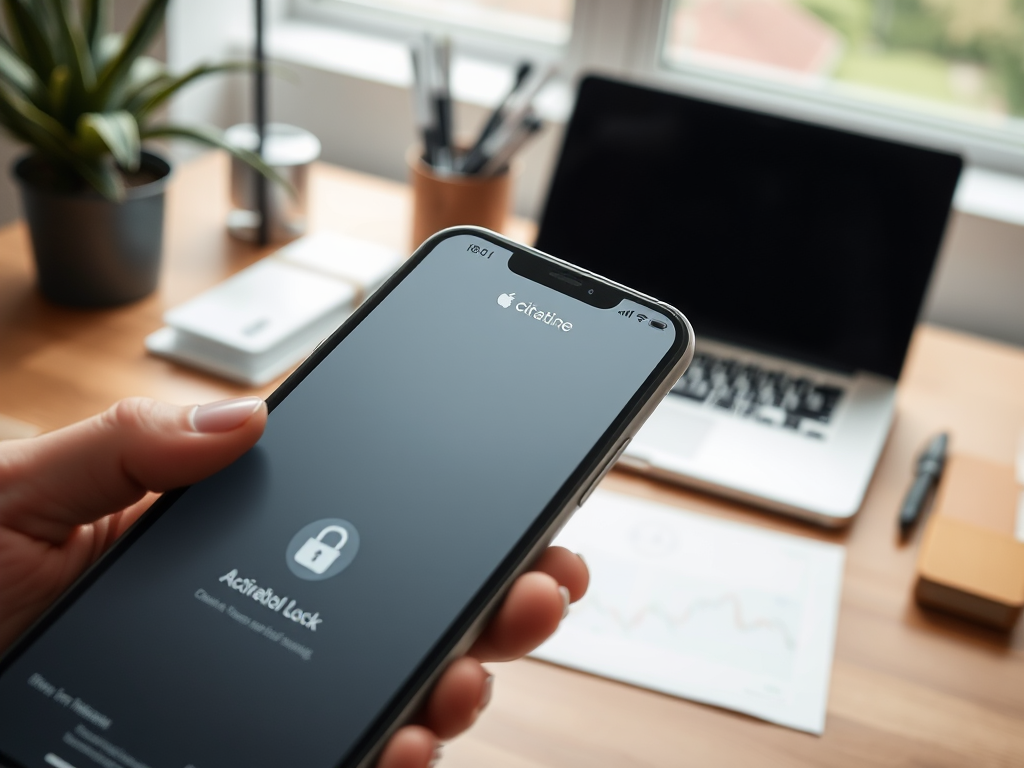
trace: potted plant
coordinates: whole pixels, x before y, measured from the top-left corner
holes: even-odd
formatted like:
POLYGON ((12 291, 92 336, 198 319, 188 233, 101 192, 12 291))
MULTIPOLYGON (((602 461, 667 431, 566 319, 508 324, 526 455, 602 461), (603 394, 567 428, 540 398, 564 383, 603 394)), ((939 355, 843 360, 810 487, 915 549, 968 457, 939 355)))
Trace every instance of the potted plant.
POLYGON ((149 138, 185 138, 230 151, 266 174, 271 173, 255 154, 229 146, 217 131, 161 123, 156 110, 183 87, 208 74, 249 66, 245 64, 203 65, 181 75, 171 75, 161 62, 144 54, 163 24, 168 0, 150 0, 138 11, 130 30, 124 36, 106 31, 110 0, 1 0, 6 16, 6 35, 0 35, 0 125, 31 150, 13 166, 29 226, 41 292, 54 303, 77 306, 110 306, 135 300, 149 294, 157 284, 162 240, 164 191, 171 167, 160 155, 141 146, 149 138))

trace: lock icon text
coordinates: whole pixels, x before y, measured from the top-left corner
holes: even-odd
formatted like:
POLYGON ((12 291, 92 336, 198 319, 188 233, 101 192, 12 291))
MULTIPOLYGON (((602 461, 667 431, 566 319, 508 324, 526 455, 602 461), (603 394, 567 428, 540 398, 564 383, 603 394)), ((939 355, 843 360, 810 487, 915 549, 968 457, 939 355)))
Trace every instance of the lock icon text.
POLYGON ((304 567, 317 574, 323 574, 339 556, 349 537, 348 531, 343 527, 335 525, 328 525, 320 532, 316 538, 309 538, 294 555, 294 561, 304 567), (333 533, 340 534, 340 540, 334 545, 326 544, 323 539, 333 533))

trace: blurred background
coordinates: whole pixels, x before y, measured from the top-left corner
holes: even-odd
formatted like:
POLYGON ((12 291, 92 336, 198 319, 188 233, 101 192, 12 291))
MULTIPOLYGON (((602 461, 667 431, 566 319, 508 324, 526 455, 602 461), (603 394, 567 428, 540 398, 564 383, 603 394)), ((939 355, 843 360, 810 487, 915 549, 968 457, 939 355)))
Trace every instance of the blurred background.
MULTIPOLYGON (((408 44, 425 30, 450 35, 454 42, 453 86, 457 133, 472 134, 511 83, 516 64, 524 59, 557 62, 562 76, 544 91, 538 105, 550 127, 523 153, 515 185, 517 213, 535 218, 539 213, 579 73, 592 70, 640 78, 695 95, 963 153, 968 164, 925 315, 930 321, 1024 345, 1024 128, 1024 2, 1014 0, 472 0, 268 0, 268 52, 279 66, 271 85, 270 118, 310 129, 323 143, 323 160, 395 179, 406 179, 405 151, 414 141, 408 44)), ((252 0, 173 0, 165 37, 158 52, 178 72, 198 62, 248 56, 252 47, 252 0)), ((211 79, 184 93, 170 108, 174 118, 224 127, 250 119, 250 87, 245 76, 211 79)), ((11 180, 0 174, 0 224, 20 215, 11 180)), ((127 21, 138 6, 135 0, 115 2, 118 17, 127 21)), ((16 151, 7 137, 0 137, 0 161, 9 165, 16 151)))

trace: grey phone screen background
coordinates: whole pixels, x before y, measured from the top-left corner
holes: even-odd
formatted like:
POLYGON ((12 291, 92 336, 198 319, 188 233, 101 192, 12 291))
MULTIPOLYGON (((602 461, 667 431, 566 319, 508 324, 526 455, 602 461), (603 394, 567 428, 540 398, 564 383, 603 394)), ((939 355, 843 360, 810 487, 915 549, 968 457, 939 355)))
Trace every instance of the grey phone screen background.
POLYGON ((190 489, 0 677, 0 751, 27 766, 70 765, 75 768, 330 767, 348 752, 562 485, 672 346, 674 333, 619 314, 619 309, 650 311, 628 301, 613 309, 593 308, 509 271, 508 252, 474 236, 462 235, 444 241, 275 409, 259 445, 229 468, 190 489), (321 580, 298 579, 285 551, 310 522, 343 519, 358 533, 358 552, 341 572, 321 580))

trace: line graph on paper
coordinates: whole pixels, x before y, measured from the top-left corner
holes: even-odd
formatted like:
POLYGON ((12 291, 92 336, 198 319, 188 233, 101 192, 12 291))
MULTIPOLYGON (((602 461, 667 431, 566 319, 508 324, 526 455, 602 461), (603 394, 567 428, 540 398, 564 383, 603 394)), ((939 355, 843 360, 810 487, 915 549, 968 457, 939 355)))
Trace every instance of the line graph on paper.
POLYGON ((641 568, 598 552, 588 552, 592 581, 588 595, 572 609, 570 620, 576 629, 595 635, 619 638, 691 656, 697 656, 756 674, 786 679, 791 673, 797 649, 802 610, 799 600, 792 595, 689 577, 667 569, 653 567, 641 568))
POLYGON ((657 604, 647 604, 631 615, 625 616, 613 606, 605 605, 600 597, 595 596, 584 606, 598 615, 610 619, 617 628, 626 633, 640 630, 649 621, 660 622, 668 632, 678 632, 697 622, 703 613, 711 613, 718 609, 725 609, 732 621, 727 620, 734 632, 748 634, 756 632, 775 633, 788 651, 795 650, 796 640, 786 621, 775 617, 761 617, 747 618, 743 596, 734 592, 725 592, 719 597, 711 599, 695 599, 677 613, 657 604))
POLYGON ((669 693, 729 707, 817 733, 822 728, 842 568, 841 548, 598 491, 554 542, 585 555, 592 578, 586 595, 574 605, 553 638, 532 655, 541 659, 669 693))

